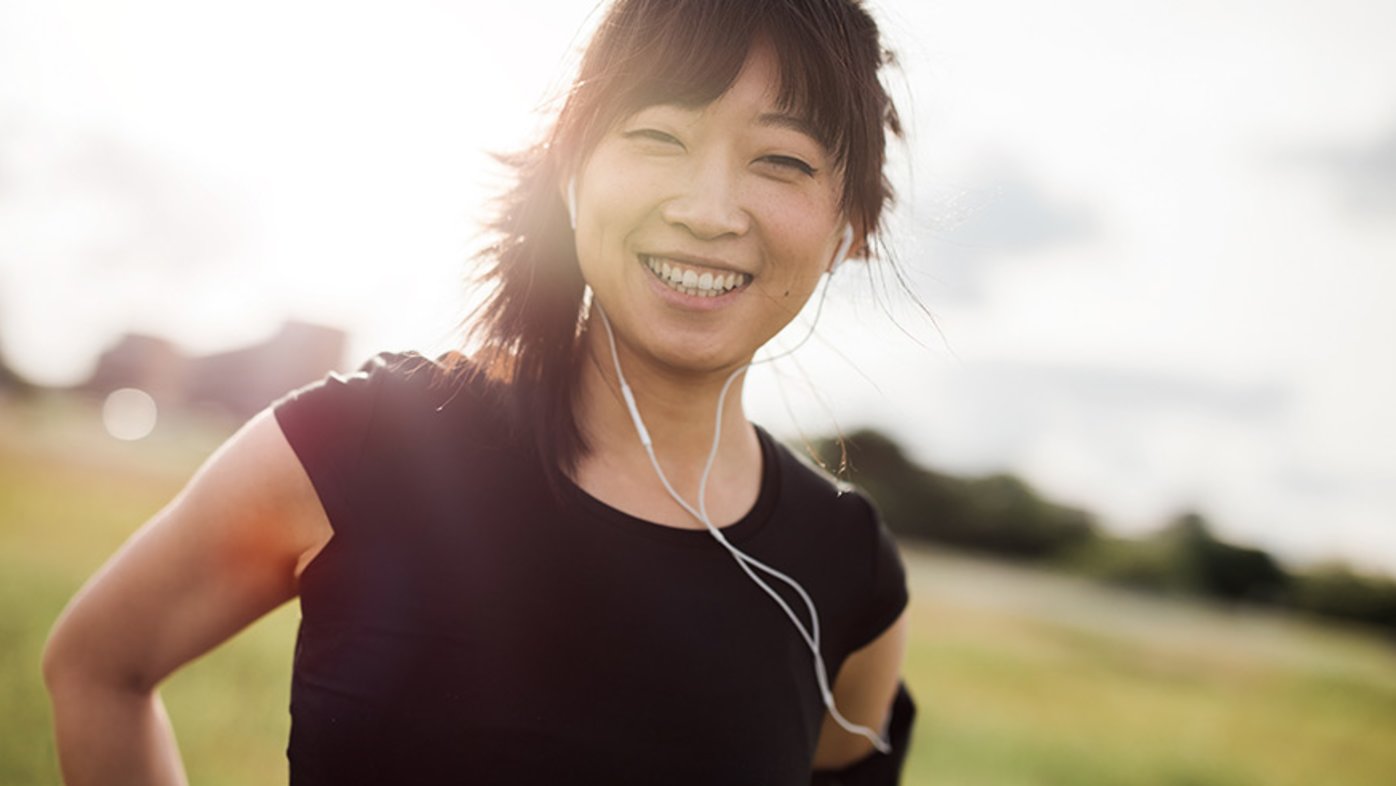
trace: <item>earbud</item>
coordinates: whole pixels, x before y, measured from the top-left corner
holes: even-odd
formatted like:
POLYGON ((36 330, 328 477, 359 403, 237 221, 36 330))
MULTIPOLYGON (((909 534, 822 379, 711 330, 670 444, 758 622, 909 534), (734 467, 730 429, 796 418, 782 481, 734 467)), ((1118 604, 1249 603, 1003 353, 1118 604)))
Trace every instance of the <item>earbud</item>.
POLYGON ((851 224, 845 224, 841 241, 839 246, 826 271, 832 274, 837 267, 844 262, 852 246, 854 239, 853 229, 851 224))
POLYGON ((574 175, 568 182, 566 190, 566 205, 569 217, 570 226, 575 232, 576 226, 576 179, 574 175))

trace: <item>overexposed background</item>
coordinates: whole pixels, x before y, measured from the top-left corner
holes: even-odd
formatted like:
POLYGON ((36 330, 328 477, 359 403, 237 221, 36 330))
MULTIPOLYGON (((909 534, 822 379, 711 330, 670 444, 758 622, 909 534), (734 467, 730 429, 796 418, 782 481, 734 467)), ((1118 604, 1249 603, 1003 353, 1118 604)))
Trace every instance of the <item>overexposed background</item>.
MULTIPOLYGON (((1299 564, 1332 556, 1396 572, 1396 158, 1396 5, 1370 0, 1252 2, 1187 0, 1122 4, 1095 0, 884 0, 873 5, 903 63, 893 85, 911 134, 894 165, 901 196, 890 241, 934 324, 895 292, 888 306, 854 265, 839 274, 814 339, 790 362, 754 375, 747 399, 755 418, 789 434, 873 425, 893 433, 921 461, 956 472, 1016 471, 1052 498, 1096 511, 1113 530, 1145 532, 1186 507, 1205 511, 1223 537, 1259 545, 1299 564)), ((254 0, 230 6, 143 0, 6 0, 0 4, 0 353, 27 378, 55 386, 85 379, 99 353, 127 329, 169 336, 194 353, 261 340, 289 316, 351 330, 350 366, 379 349, 445 350, 468 296, 460 282, 486 202, 503 182, 487 153, 518 148, 534 136, 596 14, 589 3, 534 0, 482 4, 420 0, 384 4, 254 0)))

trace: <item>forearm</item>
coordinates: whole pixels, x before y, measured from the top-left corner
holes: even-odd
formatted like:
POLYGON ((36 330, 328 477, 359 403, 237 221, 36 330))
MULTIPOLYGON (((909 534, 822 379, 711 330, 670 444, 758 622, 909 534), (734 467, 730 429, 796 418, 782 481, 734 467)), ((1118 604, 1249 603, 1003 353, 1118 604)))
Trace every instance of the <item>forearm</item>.
POLYGON ((65 784, 71 786, 139 784, 151 786, 184 786, 187 782, 170 722, 158 694, 154 690, 143 692, 106 686, 82 686, 70 683, 50 686, 59 759, 65 784))

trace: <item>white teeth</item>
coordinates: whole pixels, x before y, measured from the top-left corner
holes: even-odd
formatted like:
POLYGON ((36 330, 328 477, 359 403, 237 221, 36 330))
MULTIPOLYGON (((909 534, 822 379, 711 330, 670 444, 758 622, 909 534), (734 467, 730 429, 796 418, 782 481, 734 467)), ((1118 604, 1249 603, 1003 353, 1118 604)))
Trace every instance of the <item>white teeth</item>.
POLYGON ((707 271, 700 273, 694 270, 646 256, 642 258, 646 266, 658 277, 677 291, 687 295, 701 297, 714 297, 723 294, 744 284, 750 278, 744 274, 736 273, 723 274, 707 271))

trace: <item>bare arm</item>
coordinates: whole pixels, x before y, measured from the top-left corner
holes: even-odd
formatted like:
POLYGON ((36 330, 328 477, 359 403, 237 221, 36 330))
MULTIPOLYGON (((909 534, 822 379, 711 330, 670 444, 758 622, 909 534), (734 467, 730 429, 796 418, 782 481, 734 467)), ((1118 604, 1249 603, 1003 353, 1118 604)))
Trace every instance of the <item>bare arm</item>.
MULTIPOLYGON (((887 720, 896 691, 907 642, 908 616, 905 611, 899 618, 874 640, 848 657, 842 666, 833 686, 835 702, 841 714, 852 723, 863 725, 880 732, 887 720)), ((874 751, 872 742, 865 737, 846 731, 826 712, 814 760, 814 768, 818 770, 836 770, 852 765, 874 751)))
POLYGON ((317 494, 270 411, 264 411, 246 424, 208 459, 177 497, 134 534, 76 595, 55 624, 44 654, 44 675, 52 700, 59 757, 65 782, 72 786, 91 784, 181 784, 186 781, 172 732, 155 688, 166 676, 296 595, 299 570, 328 541, 331 530, 317 494))

